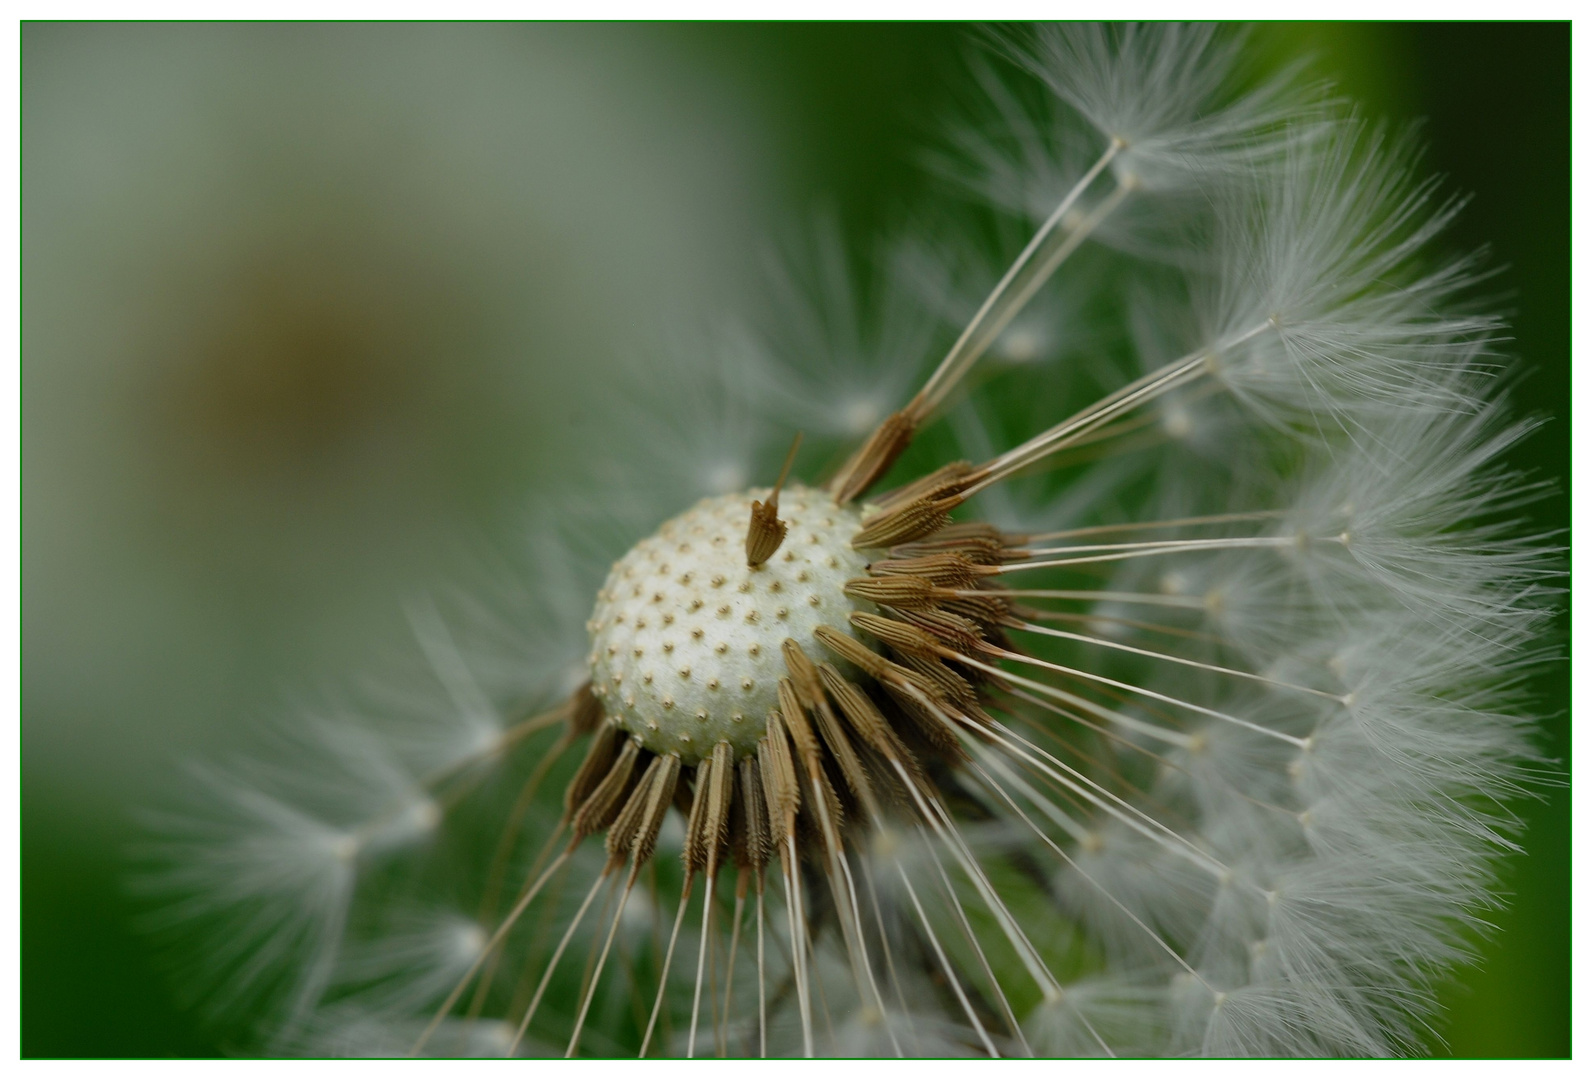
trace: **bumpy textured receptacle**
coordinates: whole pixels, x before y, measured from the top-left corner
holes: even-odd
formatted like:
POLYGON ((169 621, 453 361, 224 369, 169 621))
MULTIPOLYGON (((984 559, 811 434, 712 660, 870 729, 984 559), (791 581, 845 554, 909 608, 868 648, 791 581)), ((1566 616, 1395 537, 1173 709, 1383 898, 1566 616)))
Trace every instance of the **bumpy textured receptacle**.
POLYGON ((782 491, 779 506, 789 533, 775 556, 755 569, 747 566, 744 549, 748 508, 752 500, 769 496, 766 489, 704 500, 641 542, 615 564, 601 592, 590 623, 592 686, 608 717, 655 753, 678 753, 688 765, 711 753, 716 742, 728 741, 738 757, 754 753, 768 714, 778 703, 778 680, 786 673, 780 645, 789 637, 811 654, 827 656, 813 635, 820 624, 845 626, 852 610, 877 610, 844 594, 846 580, 865 574, 869 555, 850 546, 861 522, 857 508, 838 506, 824 493, 795 484, 782 491))

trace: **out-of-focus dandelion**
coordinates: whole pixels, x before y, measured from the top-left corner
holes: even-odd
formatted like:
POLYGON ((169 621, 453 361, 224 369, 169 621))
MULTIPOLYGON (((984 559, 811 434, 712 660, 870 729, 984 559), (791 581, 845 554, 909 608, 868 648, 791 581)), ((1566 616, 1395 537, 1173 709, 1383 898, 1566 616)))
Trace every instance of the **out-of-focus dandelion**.
POLYGON ((391 1054, 1378 1054, 1419 1049, 1434 978, 1460 958, 1514 822, 1503 809, 1533 758, 1520 688, 1545 611, 1551 551, 1512 516, 1535 489, 1499 462, 1530 425, 1508 420, 1489 385, 1497 320, 1464 303, 1471 262, 1430 262, 1429 242, 1455 210, 1414 178, 1406 145, 1365 127, 1290 75, 1239 89, 1240 42, 1199 27, 1043 29, 1002 46, 1038 87, 984 74, 994 108, 955 137, 954 170, 982 214, 1016 214, 1033 232, 998 277, 969 245, 911 243, 858 298, 843 245, 823 230, 789 286, 797 329, 769 342, 741 332, 636 374, 601 447, 535 536, 526 607, 417 608, 414 622, 430 683, 364 710, 285 724, 275 754, 200 771, 209 801, 166 825, 168 922, 218 931, 204 964, 218 1004, 249 1014, 271 1050, 391 1054), (779 472, 776 454, 799 428, 823 483, 779 472), (932 342, 948 346, 931 371, 918 370, 932 342))

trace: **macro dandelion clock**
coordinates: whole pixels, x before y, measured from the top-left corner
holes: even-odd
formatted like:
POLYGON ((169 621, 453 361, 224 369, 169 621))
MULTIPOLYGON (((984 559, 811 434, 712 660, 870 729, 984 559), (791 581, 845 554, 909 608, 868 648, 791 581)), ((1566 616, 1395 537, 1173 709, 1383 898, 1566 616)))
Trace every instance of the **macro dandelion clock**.
POLYGON ((532 508, 525 573, 412 606, 416 656, 333 706, 306 706, 265 734, 254 756, 196 767, 193 801, 159 819, 160 922, 195 947, 187 985, 271 1053, 410 1055, 1380 1055, 1428 1048, 1434 981, 1466 956, 1516 824, 1506 808, 1538 762, 1523 679, 1542 660, 1555 554, 1520 516, 1541 486, 1508 470, 1503 454, 1530 431, 1499 398, 1502 323, 1473 299, 1477 260, 1443 257, 1441 232, 1460 207, 1422 177, 1411 141, 1365 123, 1294 70, 1263 79, 1241 69, 1243 38, 1204 28, 1074 27, 998 38, 973 65, 985 99, 954 120, 931 161, 953 190, 933 215, 872 248, 849 247, 831 222, 813 226, 778 272, 769 316, 739 320, 626 370, 598 445, 532 508))

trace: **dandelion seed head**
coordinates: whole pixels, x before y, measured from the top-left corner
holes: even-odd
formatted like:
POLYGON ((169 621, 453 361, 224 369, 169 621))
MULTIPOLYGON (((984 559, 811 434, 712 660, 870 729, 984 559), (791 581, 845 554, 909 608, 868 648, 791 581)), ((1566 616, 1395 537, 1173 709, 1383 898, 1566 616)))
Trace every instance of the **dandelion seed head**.
POLYGON ((751 501, 769 496, 766 489, 705 500, 667 523, 615 563, 593 614, 591 685, 611 718, 655 753, 679 753, 686 764, 695 764, 720 741, 728 741, 738 754, 754 753, 764 733, 764 717, 778 706, 778 683, 785 674, 781 643, 792 639, 811 654, 828 655, 813 636, 818 625, 845 625, 847 612, 875 609, 846 596, 846 581, 866 574, 868 556, 850 546, 862 518, 858 508, 835 506, 823 492, 792 484, 782 493, 778 509, 789 530, 782 549, 796 558, 770 560, 754 568, 747 566, 742 547, 751 501))

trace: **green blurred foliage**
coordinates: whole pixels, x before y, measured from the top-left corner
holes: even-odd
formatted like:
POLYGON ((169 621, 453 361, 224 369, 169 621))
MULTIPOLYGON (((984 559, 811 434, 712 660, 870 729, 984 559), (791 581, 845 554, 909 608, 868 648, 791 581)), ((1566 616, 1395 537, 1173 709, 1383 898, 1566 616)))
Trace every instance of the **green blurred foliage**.
MULTIPOLYGON (((1490 283, 1513 311, 1515 349, 1525 366, 1513 389, 1518 407, 1549 421, 1515 456, 1516 464, 1567 485, 1569 470, 1569 29, 1567 24, 1274 24, 1259 28, 1252 44, 1269 61, 1305 55, 1371 118, 1399 125, 1423 118, 1428 167, 1447 176, 1449 189, 1474 196, 1449 240, 1461 250, 1489 244, 1498 274, 1490 283)), ((862 236, 895 222, 936 190, 919 163, 940 118, 970 91, 960 60, 970 46, 967 28, 947 25, 752 24, 598 28, 585 33, 589 56, 601 61, 610 39, 614 72, 650 50, 696 81, 673 107, 688 114, 691 101, 734 95, 762 132, 758 150, 773 160, 757 177, 770 188, 767 228, 782 226, 817 204, 836 208, 848 230, 862 236)), ((126 847, 138 834, 131 811, 82 802, 68 779, 40 775, 39 726, 61 720, 24 684, 22 1052, 30 1056, 171 1056, 225 1054, 227 1047, 175 1005, 123 886, 126 847)), ((1525 853, 1507 860, 1503 877, 1509 905, 1491 916, 1499 931, 1443 994, 1447 1012, 1437 1025, 1450 1053, 1463 1056, 1564 1056, 1569 1043, 1569 790, 1566 782, 1522 803, 1525 853)), ((413 588, 446 562, 435 539, 422 541, 425 558, 394 554, 349 600, 370 618, 332 618, 331 650, 284 640, 299 624, 246 614, 269 606, 269 578, 246 588, 248 553, 175 521, 156 523, 152 535, 184 548, 183 558, 214 561, 214 588, 232 590, 252 665, 245 678, 203 671, 199 655, 190 684, 169 687, 174 701, 227 711, 215 724, 239 725, 272 704, 272 686, 300 671, 323 677, 337 668, 307 660, 367 655, 380 641, 344 642, 375 617, 377 592, 398 582, 413 588)), ((471 444, 441 470, 443 483, 466 485, 468 506, 439 512, 427 527, 457 534, 494 527, 493 503, 538 468, 533 457, 505 467, 506 446, 535 454, 535 437, 521 445, 473 432, 471 444)), ((1568 663, 1559 663, 1537 680, 1546 724, 1543 750, 1569 778, 1568 663)), ((23 31, 24 117, 31 115, 62 36, 96 30, 32 25, 23 31)), ((31 632, 59 599, 29 579, 25 562, 25 680, 66 640, 31 632)), ((357 364, 344 367, 349 385, 287 387, 267 402, 305 392, 334 410, 365 393, 374 375, 357 364)), ((499 429, 530 423, 536 411, 494 383, 454 408, 490 399, 499 429)), ((1568 529, 1568 486, 1534 510, 1542 529, 1568 529)), ((24 503, 49 502, 35 467, 24 469, 24 503)), ((284 486, 282 513, 315 516, 291 500, 320 497, 284 486)), ((104 131, 69 132, 87 162, 104 131)), ((755 251, 764 237, 729 232, 724 246, 755 251)), ((91 579, 98 548, 65 554, 91 579)), ((120 657, 129 681, 145 678, 137 653, 120 657)), ((24 397, 24 430, 39 421, 38 397, 24 397)), ((279 52, 285 84, 294 79, 291 42, 279 52)), ((541 27, 503 27, 504 38, 535 38, 541 27)), ((269 346, 289 361, 303 350, 289 339, 269 346)), ((482 287, 538 286, 531 273, 482 287)), ((44 133, 24 127, 24 163, 44 133)), ((383 615, 398 632, 397 597, 387 597, 383 615)), ((32 519, 24 522, 24 545, 41 542, 32 519)), ((308 451, 266 423, 295 455, 308 451)), ((24 366, 40 362, 24 335, 24 366)), ((164 780, 143 777, 141 790, 152 791, 164 780)), ((23 448, 35 461, 38 447, 29 434, 23 448)), ((716 146, 703 143, 704 162, 711 165, 716 146)))

